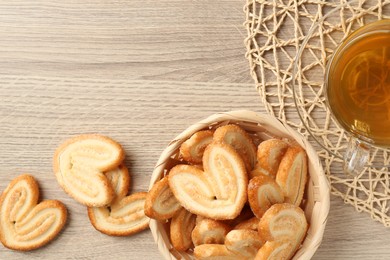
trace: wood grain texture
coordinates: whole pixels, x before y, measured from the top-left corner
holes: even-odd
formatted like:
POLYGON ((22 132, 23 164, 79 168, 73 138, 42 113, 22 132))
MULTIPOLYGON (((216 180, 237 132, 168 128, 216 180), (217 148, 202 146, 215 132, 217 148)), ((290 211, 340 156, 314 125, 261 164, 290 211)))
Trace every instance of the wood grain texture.
MULTIPOLYGON (((12 179, 23 173, 31 173, 40 183, 41 199, 58 199, 64 202, 69 211, 69 221, 60 236, 48 245, 38 250, 26 253, 15 252, 0 246, 0 259, 161 259, 150 232, 146 231, 131 237, 120 238, 110 237, 97 232, 89 222, 85 208, 66 195, 56 182, 52 169, 52 157, 57 146, 66 139, 77 134, 94 132, 110 136, 122 144, 127 154, 126 163, 132 176, 132 191, 147 191, 151 174, 160 154, 169 142, 186 127, 214 113, 239 109, 247 109, 261 112, 265 111, 249 73, 249 67, 244 55, 243 1, 172 1, 99 1, 95 0, 77 1, 42 0, 32 1, 0 1, 0 192, 4 189, 12 179)), ((312 259, 388 259, 390 238, 389 231, 363 214, 358 213, 338 199, 332 198, 330 215, 323 243, 312 259)))
POLYGON ((0 30, 2 38, 0 42, 1 73, 12 74, 59 76, 123 79, 182 80, 216 82, 251 82, 245 56, 243 18, 243 1, 219 1, 215 3, 208 1, 124 1, 100 1, 94 0, 80 1, 49 1, 45 0, 31 1, 1 1, 0 6, 0 30))

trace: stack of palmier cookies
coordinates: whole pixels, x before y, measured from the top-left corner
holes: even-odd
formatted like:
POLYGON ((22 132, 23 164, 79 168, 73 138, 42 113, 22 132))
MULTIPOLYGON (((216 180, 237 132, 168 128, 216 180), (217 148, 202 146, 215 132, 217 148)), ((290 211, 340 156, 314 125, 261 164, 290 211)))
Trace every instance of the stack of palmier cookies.
POLYGON ((130 176, 128 170, 123 162, 125 157, 124 151, 120 144, 105 136, 94 134, 87 134, 78 136, 70 139, 64 143, 56 150, 54 158, 54 172, 58 182, 63 189, 74 199, 78 202, 86 206, 89 218, 92 225, 99 231, 105 234, 115 236, 128 236, 148 228, 149 218, 145 216, 143 209, 147 192, 140 192, 127 195, 130 187, 130 176))
POLYGON ((306 151, 297 144, 288 140, 273 138, 261 142, 236 124, 227 124, 212 130, 198 131, 180 145, 180 163, 172 167, 163 178, 154 184, 146 196, 145 214, 149 217, 168 224, 170 241, 174 249, 178 251, 192 253, 196 259, 216 259, 220 257, 224 259, 291 259, 305 238, 308 226, 304 211, 300 208, 308 175, 306 151))

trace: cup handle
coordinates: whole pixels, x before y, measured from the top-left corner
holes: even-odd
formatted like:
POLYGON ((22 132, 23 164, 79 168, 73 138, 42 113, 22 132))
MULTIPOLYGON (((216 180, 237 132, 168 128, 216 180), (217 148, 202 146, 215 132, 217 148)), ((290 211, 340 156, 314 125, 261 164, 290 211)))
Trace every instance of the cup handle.
POLYGON ((361 173, 363 170, 367 162, 369 157, 370 147, 367 143, 365 143, 354 137, 350 137, 350 138, 346 152, 344 155, 344 172, 350 175, 355 176, 361 173))

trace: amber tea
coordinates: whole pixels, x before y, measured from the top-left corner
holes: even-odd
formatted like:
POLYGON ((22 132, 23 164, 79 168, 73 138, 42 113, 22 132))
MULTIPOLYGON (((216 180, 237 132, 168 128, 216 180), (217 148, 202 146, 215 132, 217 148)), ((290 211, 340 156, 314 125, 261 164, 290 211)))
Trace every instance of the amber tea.
POLYGON ((327 100, 333 114, 341 126, 347 131, 362 139, 374 144, 382 146, 390 146, 390 24, 388 24, 388 30, 377 30, 365 32, 361 34, 356 33, 351 35, 335 53, 327 72, 327 100))

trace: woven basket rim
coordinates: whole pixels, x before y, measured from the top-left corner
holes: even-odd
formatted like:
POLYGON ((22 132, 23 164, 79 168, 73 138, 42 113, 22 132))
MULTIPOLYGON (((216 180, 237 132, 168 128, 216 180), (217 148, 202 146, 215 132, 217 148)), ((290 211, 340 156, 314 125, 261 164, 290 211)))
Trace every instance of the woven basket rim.
MULTIPOLYGON (((293 259, 310 259, 320 245, 322 240, 328 216, 330 205, 330 186, 317 153, 308 141, 300 134, 285 123, 270 115, 266 114, 260 114, 247 110, 237 110, 233 111, 216 113, 196 123, 191 125, 172 140, 161 154, 152 174, 150 182, 149 189, 163 176, 165 167, 171 156, 175 154, 182 143, 194 133, 204 129, 214 124, 222 122, 247 123, 251 126, 268 131, 272 134, 281 137, 285 137, 296 140, 307 152, 309 161, 309 180, 313 185, 313 194, 314 203, 312 208, 310 208, 311 220, 308 232, 302 246, 296 253, 293 259)), ((150 219, 150 229, 160 252, 165 259, 173 260, 178 259, 171 251, 169 238, 165 231, 161 232, 164 228, 163 223, 150 219)), ((185 259, 191 259, 189 254, 181 252, 174 253, 185 259)))

